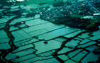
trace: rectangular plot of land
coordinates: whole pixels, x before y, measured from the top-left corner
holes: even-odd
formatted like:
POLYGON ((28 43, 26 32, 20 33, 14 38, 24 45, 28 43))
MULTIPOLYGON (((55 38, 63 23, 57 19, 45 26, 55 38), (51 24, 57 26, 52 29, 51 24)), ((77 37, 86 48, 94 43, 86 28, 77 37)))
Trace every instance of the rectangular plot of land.
POLYGON ((35 50, 31 48, 29 49, 28 49, 15 53, 14 54, 20 57, 21 56, 22 56, 33 53, 35 50))
POLYGON ((77 37, 83 38, 87 38, 91 36, 87 35, 90 33, 85 33, 79 36, 77 37))
POLYGON ((10 31, 16 30, 20 28, 17 27, 10 27, 10 31))
POLYGON ((53 58, 49 58, 48 60, 48 58, 45 60, 34 62, 31 63, 60 63, 57 59, 53 58))
POLYGON ((29 33, 31 36, 35 36, 48 32, 46 29, 39 29, 41 30, 37 30, 29 33))
POLYGON ((0 49, 10 49, 11 48, 9 44, 7 43, 3 43, 5 44, 0 44, 0 49))
POLYGON ((77 31, 73 33, 66 35, 65 36, 66 38, 70 38, 73 37, 78 34, 82 32, 83 31, 78 30, 80 31, 77 31))
POLYGON ((62 38, 57 38, 54 40, 61 42, 66 41, 68 39, 62 38))
POLYGON ((96 35, 92 37, 91 37, 88 39, 95 40, 100 39, 100 34, 96 35))
POLYGON ((18 33, 16 32, 12 32, 12 33, 15 38, 14 42, 25 39, 25 38, 18 33))
POLYGON ((36 56, 37 55, 31 54, 24 56, 13 60, 18 61, 20 61, 18 62, 29 59, 36 56))
POLYGON ((51 31, 57 29, 64 27, 66 26, 64 25, 55 25, 50 27, 44 28, 47 29, 49 31, 51 31))
POLYGON ((72 52, 71 51, 68 55, 70 58, 74 56, 80 52, 81 51, 83 50, 81 49, 77 49, 79 50, 76 50, 72 52))
POLYGON ((19 31, 15 31, 25 38, 30 38, 31 36, 23 30, 17 30, 19 31))
POLYGON ((32 44, 27 44, 29 45, 22 46, 13 51, 13 53, 26 49, 34 47, 32 44))
POLYGON ((21 46, 33 43, 39 40, 37 39, 33 38, 31 39, 18 42, 15 42, 16 47, 17 46, 21 46))
POLYGON ((7 38, 8 37, 6 32, 4 30, 0 30, 0 39, 7 38))
POLYGON ((3 23, 9 21, 7 19, 1 18, 0 19, 0 23, 3 23))
POLYGON ((4 28, 6 24, 7 23, 2 23, 4 24, 0 23, 0 28, 4 28))
POLYGON ((32 63, 33 61, 33 63, 39 60, 41 60, 53 58, 52 56, 48 56, 46 57, 36 57, 29 59, 25 61, 22 62, 25 63, 32 63))
POLYGON ((28 21, 27 20, 26 25, 30 26, 42 24, 48 22, 40 19, 36 19, 34 20, 28 21))
POLYGON ((61 45, 61 43, 57 41, 53 40, 50 40, 50 42, 49 40, 47 44, 44 44, 44 41, 39 41, 41 42, 34 43, 35 47, 36 51, 37 50, 36 54, 42 53, 50 50, 59 48, 61 45))
POLYGON ((82 48, 92 45, 97 43, 93 41, 92 41, 87 43, 86 43, 82 45, 77 46, 80 47, 84 47, 82 48))
POLYGON ((34 38, 31 38, 27 39, 20 41, 14 43, 15 45, 19 47, 25 45, 38 41, 38 39, 34 38))
POLYGON ((32 38, 31 41, 27 41, 30 43, 38 41, 38 39, 32 38))
POLYGON ((59 55, 58 57, 64 61, 70 58, 67 57, 69 56, 64 55, 59 55))
POLYGON ((9 42, 9 38, 4 38, 6 39, 0 39, 0 43, 5 43, 9 42))
POLYGON ((62 47, 64 48, 57 53, 60 54, 65 53, 72 50, 74 49, 68 48, 62 47))
POLYGON ((34 31, 45 28, 50 27, 55 25, 51 23, 44 23, 46 24, 42 24, 35 26, 33 26, 28 28, 22 29, 25 30, 26 32, 30 32, 34 31))
POLYGON ((10 53, 8 54, 7 54, 5 58, 8 60, 12 59, 17 57, 17 55, 10 53))
POLYGON ((29 20, 33 19, 32 18, 28 18, 20 17, 22 18, 18 18, 14 20, 10 23, 11 24, 9 25, 14 24, 18 22, 21 22, 29 20))
POLYGON ((59 29, 58 30, 52 31, 48 33, 46 33, 42 35, 39 36, 39 39, 43 39, 48 40, 56 37, 70 33, 76 31, 76 29, 71 29, 67 27, 59 29))
POLYGON ((68 60, 63 63, 78 63, 72 60, 68 60))
MULTIPOLYGON (((82 63, 88 63, 90 61, 94 61, 98 60, 99 55, 93 54, 95 53, 91 52, 87 55, 86 56, 81 62, 82 63)), ((93 51, 94 50, 93 48, 92 52, 93 51)))
POLYGON ((100 30, 96 31, 95 32, 94 30, 93 35, 97 35, 100 34, 100 30))
POLYGON ((21 43, 23 45, 25 45, 33 43, 39 40, 35 39, 33 39, 33 40, 21 43))
POLYGON ((66 46, 70 46, 74 47, 77 46, 80 41, 76 40, 73 40, 69 41, 69 42, 64 45, 66 46))
POLYGON ((87 39, 83 39, 85 40, 80 40, 82 41, 78 44, 83 44, 92 40, 87 39))
POLYGON ((80 61, 86 54, 82 53, 79 53, 79 54, 72 58, 72 59, 76 61, 80 61))
POLYGON ((19 43, 15 44, 17 43, 13 43, 18 47, 19 47, 23 45, 19 43))

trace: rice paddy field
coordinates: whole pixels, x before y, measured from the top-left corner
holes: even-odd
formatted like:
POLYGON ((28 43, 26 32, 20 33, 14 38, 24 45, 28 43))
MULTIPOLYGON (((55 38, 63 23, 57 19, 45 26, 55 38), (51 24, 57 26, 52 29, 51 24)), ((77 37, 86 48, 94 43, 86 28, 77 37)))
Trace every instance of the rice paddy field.
POLYGON ((89 1, 89 3, 88 3, 85 1, 65 0, 32 0, 28 1, 16 2, 11 2, 7 3, 6 1, 6 5, 0 3, 0 63, 99 63, 100 61, 100 17, 99 13, 100 9, 99 4, 97 8, 96 6, 94 5, 100 1, 96 2, 89 1))

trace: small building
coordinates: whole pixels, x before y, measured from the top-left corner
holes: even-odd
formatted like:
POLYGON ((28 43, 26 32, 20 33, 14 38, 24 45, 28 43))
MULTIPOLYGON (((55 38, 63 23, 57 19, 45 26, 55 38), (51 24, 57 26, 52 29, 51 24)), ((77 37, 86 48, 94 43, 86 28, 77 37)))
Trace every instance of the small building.
POLYGON ((98 26, 99 28, 100 30, 100 26, 98 26))
POLYGON ((95 13, 92 15, 96 16, 100 16, 100 13, 95 13))
POLYGON ((93 16, 85 16, 82 18, 87 19, 93 19, 93 16))
POLYGON ((25 0, 8 0, 8 2, 12 2, 21 1, 27 1, 25 0))
POLYGON ((100 13, 94 13, 93 16, 95 18, 99 16, 100 16, 100 13))

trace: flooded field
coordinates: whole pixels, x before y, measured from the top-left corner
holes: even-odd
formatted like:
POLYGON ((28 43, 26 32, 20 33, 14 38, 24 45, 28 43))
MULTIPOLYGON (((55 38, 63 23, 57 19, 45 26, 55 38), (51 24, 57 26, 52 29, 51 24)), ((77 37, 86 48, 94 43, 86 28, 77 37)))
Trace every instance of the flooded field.
POLYGON ((10 0, 8 4, 8 2, 4 2, 7 4, 2 4, 1 0, 0 3, 0 63, 90 63, 99 63, 100 59, 100 7, 98 3, 100 3, 100 1, 99 0, 94 2, 95 1, 90 0, 86 1, 79 1, 71 0, 73 1, 65 0, 37 0, 31 1, 33 0, 28 1, 14 2, 10 0))

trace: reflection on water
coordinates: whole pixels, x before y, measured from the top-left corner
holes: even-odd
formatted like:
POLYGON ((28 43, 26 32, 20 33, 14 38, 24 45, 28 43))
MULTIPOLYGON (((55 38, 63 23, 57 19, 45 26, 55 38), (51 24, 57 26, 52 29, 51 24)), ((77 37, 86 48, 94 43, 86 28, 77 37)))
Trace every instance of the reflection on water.
POLYGON ((99 6, 100 0, 86 0, 88 1, 81 0, 75 1, 77 0, 28 0, 30 1, 24 0, 16 0, 18 1, 12 0, 8 0, 10 1, 0 1, 0 46, 0 62, 3 63, 12 63, 10 62, 17 63, 15 62, 22 63, 86 63, 90 62, 91 63, 100 62, 100 33, 99 35, 100 29, 100 4, 99 6))

